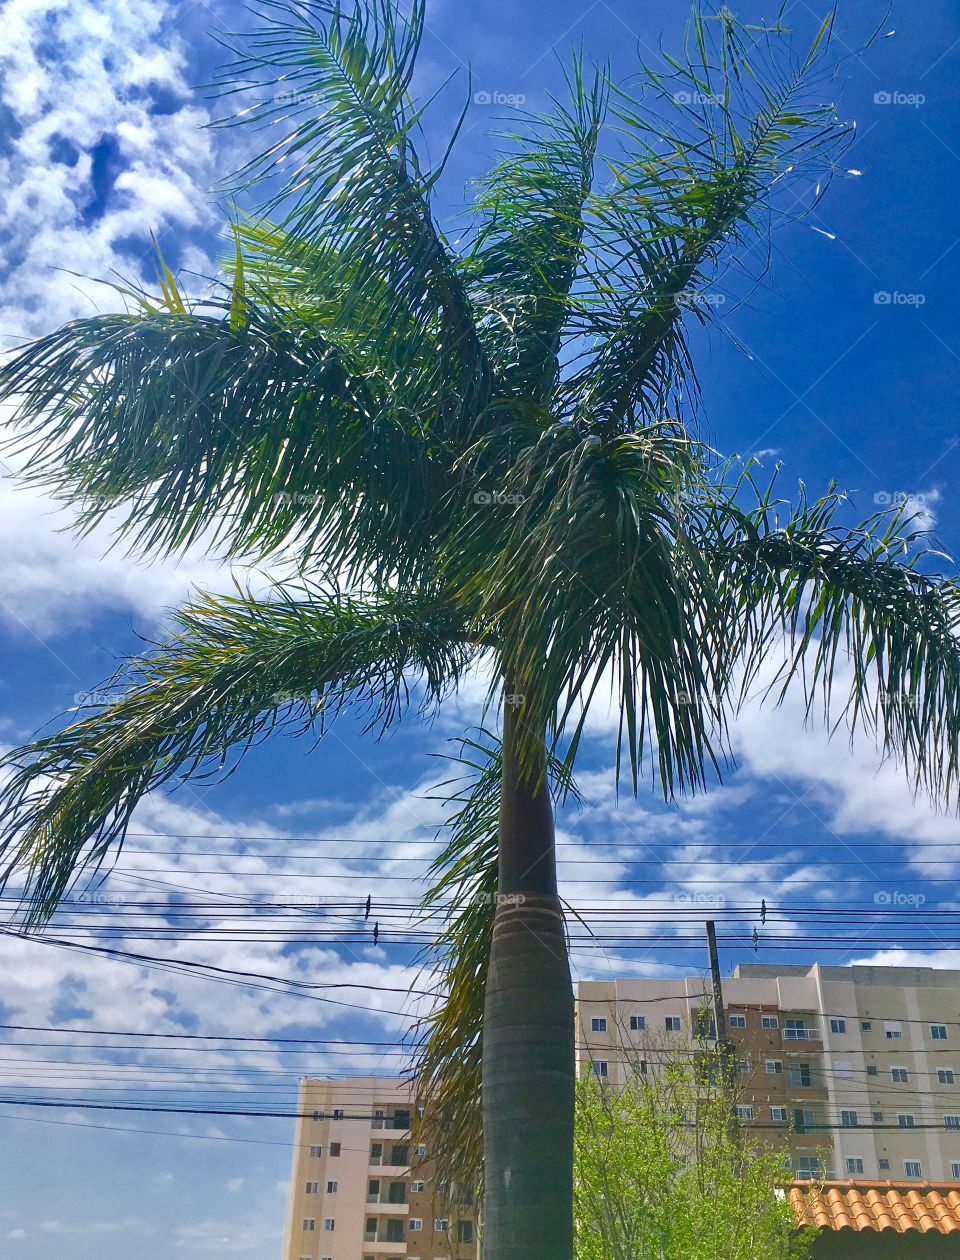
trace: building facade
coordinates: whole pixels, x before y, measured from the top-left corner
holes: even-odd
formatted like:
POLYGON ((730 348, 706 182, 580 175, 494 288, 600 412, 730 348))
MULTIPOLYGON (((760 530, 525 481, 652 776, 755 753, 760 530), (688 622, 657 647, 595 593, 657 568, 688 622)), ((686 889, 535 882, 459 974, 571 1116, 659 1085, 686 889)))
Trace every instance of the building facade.
MULTIPOLYGON (((744 964, 723 980, 726 1036, 738 1061, 740 1119, 766 1140, 784 1148, 797 1178, 892 1180, 899 1182, 960 1182, 960 971, 905 967, 744 964)), ((710 980, 696 976, 678 980, 622 979, 578 984, 579 1060, 615 1086, 631 1071, 652 1069, 660 1055, 693 1053, 699 1037, 715 1038, 710 980)))
POLYGON ((433 1180, 428 1150, 415 1143, 412 1131, 414 1103, 410 1086, 396 1078, 357 1076, 343 1079, 303 1078, 300 1083, 298 1113, 283 1254, 285 1260, 473 1260, 477 1254, 473 1216, 464 1204, 451 1207, 442 1187, 433 1180))

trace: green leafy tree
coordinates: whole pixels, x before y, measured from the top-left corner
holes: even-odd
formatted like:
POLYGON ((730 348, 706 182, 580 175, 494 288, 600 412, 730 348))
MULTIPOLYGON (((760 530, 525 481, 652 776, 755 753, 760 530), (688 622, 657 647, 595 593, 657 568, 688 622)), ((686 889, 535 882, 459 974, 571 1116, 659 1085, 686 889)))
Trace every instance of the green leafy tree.
POLYGON ((439 926, 449 998, 430 1025, 426 1089, 455 1120, 437 1154, 459 1165, 461 1186, 476 1176, 482 1075, 486 1255, 492 1260, 569 1260, 573 1246, 574 1019, 563 912, 557 893, 552 800, 574 762, 586 714, 598 695, 620 715, 615 764, 633 788, 649 770, 667 795, 704 786, 723 762, 725 721, 769 654, 785 652, 774 692, 798 679, 834 719, 873 731, 920 785, 944 798, 957 776, 960 705, 957 586, 930 574, 922 542, 902 515, 846 526, 841 494, 786 505, 744 476, 732 479, 694 432, 696 385, 687 331, 720 309, 707 299, 732 250, 741 261, 772 220, 831 172, 850 133, 816 96, 832 19, 798 55, 781 27, 742 29, 727 12, 692 19, 686 51, 622 88, 573 59, 565 97, 542 116, 522 119, 476 196, 457 245, 438 226, 431 201, 444 166, 426 167, 415 148, 425 109, 410 94, 423 25, 422 0, 402 19, 387 0, 265 0, 260 25, 237 41, 221 86, 243 96, 234 124, 268 140, 241 175, 258 213, 235 224, 226 283, 204 300, 188 300, 158 256, 159 293, 125 290, 126 311, 75 320, 23 348, 0 373, 0 398, 16 403, 10 439, 30 481, 73 505, 81 531, 107 519, 130 549, 155 556, 203 542, 227 556, 293 558, 299 576, 264 593, 203 594, 177 614, 168 637, 124 664, 107 686, 113 697, 11 753, 2 791, 3 869, 25 889, 27 924, 41 925, 80 871, 109 858, 145 795, 190 777, 209 782, 271 732, 322 730, 348 707, 379 734, 408 712, 429 715, 474 667, 488 671, 492 711, 502 706, 501 745, 478 759, 478 798, 460 804, 444 879, 471 913, 439 926), (495 878, 497 895, 468 906, 470 889, 495 878))
POLYGON ((796 1234, 796 1221, 784 1193, 786 1182, 783 1153, 730 1121, 737 1096, 718 1071, 711 1076, 695 1069, 693 1061, 666 1053, 650 1057, 645 1075, 627 1063, 625 1083, 615 1086, 604 1085, 589 1072, 578 1082, 575 1139, 575 1186, 576 1260, 794 1260, 809 1253, 811 1238, 796 1234))

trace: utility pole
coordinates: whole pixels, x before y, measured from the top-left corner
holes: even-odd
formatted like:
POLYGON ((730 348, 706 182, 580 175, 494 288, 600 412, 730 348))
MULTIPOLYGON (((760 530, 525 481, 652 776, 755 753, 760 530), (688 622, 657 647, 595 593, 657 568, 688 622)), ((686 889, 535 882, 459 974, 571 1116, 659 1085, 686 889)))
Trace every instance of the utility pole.
MULTIPOLYGON (((732 1098, 735 1094, 738 1082, 738 1073, 734 1048, 727 1038, 722 986, 714 921, 706 921, 706 928, 709 958, 712 981, 714 1016, 716 1027, 716 1045, 723 1080, 732 1098)), ((728 1126, 731 1137, 734 1140, 737 1130, 737 1121, 735 1112, 731 1111, 728 1126)))

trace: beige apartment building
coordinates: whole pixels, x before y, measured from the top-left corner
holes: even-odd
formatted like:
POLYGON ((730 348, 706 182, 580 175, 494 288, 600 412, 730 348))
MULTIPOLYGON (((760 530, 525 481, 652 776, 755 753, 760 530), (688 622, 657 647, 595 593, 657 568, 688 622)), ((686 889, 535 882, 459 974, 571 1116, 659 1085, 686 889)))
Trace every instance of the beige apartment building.
POLYGON ((477 1253, 473 1215, 463 1204, 450 1207, 443 1188, 432 1178, 429 1151, 415 1142, 411 1131, 414 1105, 411 1088, 398 1078, 356 1076, 342 1079, 302 1078, 283 1254, 285 1260, 475 1260, 477 1253))
MULTIPOLYGON (((934 1182, 960 1181, 960 971, 907 967, 741 964, 723 983, 727 1041, 734 1047, 740 1074, 740 1118, 766 1139, 785 1148, 796 1177, 934 1182)), ((623 979, 578 984, 579 1059, 614 1086, 630 1071, 641 1070, 672 1049, 691 1054, 697 1033, 713 1035, 710 977, 696 976, 683 979, 623 979)))

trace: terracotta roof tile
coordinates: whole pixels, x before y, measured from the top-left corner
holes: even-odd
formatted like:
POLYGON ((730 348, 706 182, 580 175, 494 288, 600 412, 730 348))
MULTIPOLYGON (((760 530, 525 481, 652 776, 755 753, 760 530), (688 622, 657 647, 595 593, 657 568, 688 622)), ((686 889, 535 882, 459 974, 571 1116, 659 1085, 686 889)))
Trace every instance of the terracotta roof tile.
POLYGON ((799 1226, 811 1226, 823 1230, 879 1231, 890 1230, 899 1233, 912 1231, 950 1233, 960 1231, 960 1183, 956 1182, 905 1186, 902 1182, 830 1182, 821 1186, 804 1183, 791 1186, 786 1194, 799 1226))

